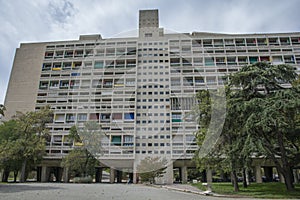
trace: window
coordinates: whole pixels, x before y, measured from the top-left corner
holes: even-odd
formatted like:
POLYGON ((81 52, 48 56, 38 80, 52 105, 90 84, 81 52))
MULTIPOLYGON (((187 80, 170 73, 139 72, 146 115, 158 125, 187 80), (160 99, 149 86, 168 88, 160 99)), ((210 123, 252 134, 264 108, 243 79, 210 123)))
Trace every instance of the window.
POLYGON ((124 145, 125 146, 132 146, 133 144, 133 136, 126 135, 126 137, 125 135, 123 139, 124 145))
POLYGON ((78 122, 86 121, 87 119, 87 114, 78 114, 77 118, 78 122))
POLYGON ((111 139, 111 144, 113 145, 120 146, 121 144, 121 136, 112 136, 111 139))
POLYGON ((95 69, 99 69, 103 68, 104 64, 104 62, 102 61, 95 61, 94 67, 95 69))
POLYGON ((112 116, 112 120, 122 120, 122 113, 113 113, 112 116))
POLYGON ((205 58, 205 66, 214 66, 214 58, 205 58))

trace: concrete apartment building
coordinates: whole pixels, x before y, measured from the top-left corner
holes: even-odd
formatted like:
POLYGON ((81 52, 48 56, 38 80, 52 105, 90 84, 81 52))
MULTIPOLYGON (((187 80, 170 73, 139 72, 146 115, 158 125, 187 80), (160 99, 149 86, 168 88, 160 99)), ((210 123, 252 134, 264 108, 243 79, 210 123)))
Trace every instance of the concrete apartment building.
MULTIPOLYGON (((161 183, 172 184, 174 179, 173 170, 179 169, 182 181, 187 182, 187 167, 194 167, 191 160, 198 147, 195 141, 194 133, 199 127, 189 114, 196 102, 195 95, 199 90, 223 87, 224 75, 238 71, 242 66, 261 61, 269 62, 273 64, 291 64, 300 72, 300 33, 234 34, 205 33, 201 32, 185 33, 165 33, 163 28, 159 27, 158 10, 142 10, 139 14, 139 32, 137 37, 103 38, 99 35, 81 35, 79 40, 69 41, 34 43, 22 43, 16 52, 5 102, 7 110, 6 115, 7 120, 18 111, 24 112, 37 110, 49 104, 54 111, 53 123, 49 124, 51 138, 47 143, 47 154, 39 170, 40 181, 47 181, 50 173, 55 173, 59 180, 67 171, 60 168, 61 159, 77 144, 71 144, 68 140, 69 128, 74 125, 82 127, 85 121, 93 121, 101 125, 101 131, 106 137, 100 142, 104 150, 97 156, 102 164, 98 170, 96 180, 101 179, 101 167, 111 167, 110 181, 115 182, 115 176, 120 181, 120 170, 132 172, 134 183, 137 178, 136 167, 140 160, 147 156, 158 156, 169 160, 167 171, 161 183)), ((261 181, 261 166, 269 167, 273 164, 257 162, 256 169, 257 181, 261 181)))

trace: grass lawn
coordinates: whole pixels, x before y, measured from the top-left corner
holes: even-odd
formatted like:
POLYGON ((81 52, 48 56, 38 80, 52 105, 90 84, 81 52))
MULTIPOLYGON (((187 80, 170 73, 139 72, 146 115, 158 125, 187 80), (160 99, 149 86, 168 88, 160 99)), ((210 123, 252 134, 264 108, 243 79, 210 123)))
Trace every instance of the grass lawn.
MULTIPOLYGON (((233 187, 231 183, 213 183, 212 185, 212 191, 218 194, 224 194, 240 196, 245 196, 257 198, 281 199, 300 199, 300 184, 295 185, 296 191, 292 192, 287 192, 284 184, 282 183, 274 182, 276 183, 251 183, 247 188, 243 188, 242 183, 239 183, 240 192, 235 193, 233 187)), ((202 190, 206 190, 206 187, 203 186, 201 182, 196 184, 192 184, 192 185, 197 187, 202 190)))

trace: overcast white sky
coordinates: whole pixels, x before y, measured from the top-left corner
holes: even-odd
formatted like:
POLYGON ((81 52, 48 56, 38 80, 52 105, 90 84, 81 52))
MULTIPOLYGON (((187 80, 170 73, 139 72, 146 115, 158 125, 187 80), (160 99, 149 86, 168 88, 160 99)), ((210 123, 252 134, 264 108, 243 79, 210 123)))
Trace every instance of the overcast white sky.
POLYGON ((78 39, 80 34, 92 34, 99 33, 105 38, 111 37, 121 32, 132 30, 137 28, 138 24, 138 10, 143 9, 159 9, 160 27, 179 32, 186 32, 201 31, 208 32, 241 33, 282 32, 300 32, 300 0, 199 0, 86 0, 0 0, 0 22, 1 26, 0 33, 0 104, 4 102, 5 95, 16 48, 18 48, 20 43, 29 42, 38 42, 45 41, 78 39))

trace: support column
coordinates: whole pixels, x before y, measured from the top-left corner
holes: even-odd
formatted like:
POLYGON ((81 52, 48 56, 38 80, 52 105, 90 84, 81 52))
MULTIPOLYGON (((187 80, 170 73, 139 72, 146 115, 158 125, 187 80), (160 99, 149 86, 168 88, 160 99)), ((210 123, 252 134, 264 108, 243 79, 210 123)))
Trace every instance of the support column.
POLYGON ((47 166, 42 166, 41 175, 41 182, 48 182, 48 176, 49 178, 48 171, 49 171, 47 166))
POLYGON ((65 167, 63 170, 63 181, 64 183, 68 183, 69 181, 69 168, 65 167))
POLYGON ((246 184, 249 185, 250 185, 250 182, 249 177, 250 179, 249 175, 249 171, 247 170, 246 170, 246 184))
POLYGON ((164 172, 163 177, 155 178, 155 183, 158 184, 164 184, 169 185, 173 184, 174 180, 174 174, 173 167, 173 163, 170 163, 165 170, 165 174, 164 172))
POLYGON ((285 181, 284 177, 280 172, 279 174, 280 182, 283 183, 285 183, 285 181))
POLYGON ((110 170, 110 183, 114 183, 115 181, 115 176, 116 170, 115 169, 111 167, 110 170))
POLYGON ((255 166, 255 173, 256 171, 255 176, 256 174, 255 178, 256 176, 256 183, 262 183, 262 179, 261 166, 255 166))
POLYGON ((187 166, 183 166, 182 168, 181 166, 181 179, 183 184, 186 184, 187 182, 188 177, 187 170, 187 166))
POLYGON ((134 184, 138 184, 139 182, 138 177, 138 173, 134 172, 133 175, 133 182, 134 184))
POLYGON ((173 184, 174 178, 173 179, 174 175, 173 168, 173 163, 171 163, 171 164, 167 166, 166 173, 165 173, 163 178, 164 180, 163 179, 163 184, 167 184, 169 185, 173 184))
POLYGON ((299 183, 299 176, 298 169, 293 169, 294 183, 297 184, 299 183))
POLYGON ((210 168, 206 170, 207 184, 207 189, 208 191, 212 191, 211 184, 212 186, 212 171, 210 168))

